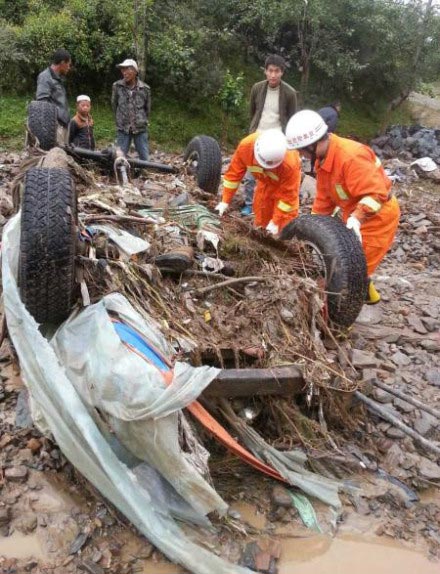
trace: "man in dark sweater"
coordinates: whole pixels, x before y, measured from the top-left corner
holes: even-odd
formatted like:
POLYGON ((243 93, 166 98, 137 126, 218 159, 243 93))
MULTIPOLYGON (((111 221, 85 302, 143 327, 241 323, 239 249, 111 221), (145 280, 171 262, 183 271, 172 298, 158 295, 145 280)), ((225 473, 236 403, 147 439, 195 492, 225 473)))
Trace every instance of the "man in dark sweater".
MULTIPOLYGON (((265 73, 266 79, 253 85, 250 97, 250 107, 251 121, 249 133, 260 132, 275 128, 284 131, 289 119, 297 110, 297 100, 296 91, 282 79, 286 66, 285 60, 280 55, 269 55, 265 62, 265 73)), ((241 211, 242 215, 248 215, 252 213, 252 207, 255 184, 255 179, 248 172, 245 182, 245 205, 241 211)))
POLYGON ((68 143, 78 147, 93 150, 95 149, 95 143, 93 129, 93 119, 90 113, 91 109, 91 101, 89 96, 85 95, 81 95, 77 97, 76 113, 70 122, 69 127, 69 132, 68 143))
POLYGON ((39 74, 37 81, 36 100, 48 101, 57 107, 59 128, 57 136, 59 144, 64 144, 66 140, 68 126, 70 118, 69 108, 65 86, 65 77, 68 73, 71 67, 71 56, 65 49, 59 49, 54 52, 52 58, 51 65, 39 74))

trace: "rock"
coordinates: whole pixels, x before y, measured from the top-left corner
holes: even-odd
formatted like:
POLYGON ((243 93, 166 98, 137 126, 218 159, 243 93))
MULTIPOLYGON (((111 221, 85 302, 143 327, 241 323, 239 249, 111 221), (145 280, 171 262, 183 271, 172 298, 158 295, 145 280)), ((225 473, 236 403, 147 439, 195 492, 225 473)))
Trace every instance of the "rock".
POLYGON ((428 351, 432 351, 437 352, 435 351, 440 351, 440 343, 434 340, 430 339, 424 339, 426 340, 422 340, 420 344, 424 349, 428 351))
POLYGON ((74 554, 78 552, 85 544, 89 538, 89 534, 84 532, 81 532, 70 545, 69 554, 74 554))
POLYGON ((27 478, 28 474, 28 468, 22 465, 12 467, 6 469, 4 474, 6 479, 12 482, 18 482, 23 481, 27 478))
POLYGON ((279 506, 286 508, 292 507, 293 503, 292 498, 289 493, 287 489, 280 485, 276 485, 273 489, 271 494, 271 498, 274 505, 278 507, 279 506))
POLYGON ((410 326, 418 333, 422 334, 426 334, 427 330, 418 316, 413 314, 411 314, 407 317, 407 321, 410 326))
POLYGON ((422 457, 418 468, 420 476, 428 480, 440 480, 440 466, 437 464, 424 457, 422 457))
POLYGON ((370 368, 378 368, 378 362, 373 353, 367 351, 363 351, 358 349, 353 349, 352 353, 351 362, 353 363, 354 367, 363 369, 370 368))
POLYGON ((362 382, 367 384, 371 384, 377 381, 377 370, 373 369, 364 369, 362 372, 362 382))
POLYGON ((392 426, 386 431, 386 435, 391 438, 396 439, 400 439, 405 437, 406 435, 403 431, 393 426, 392 426))
POLYGON ((430 368, 426 373, 426 379, 429 384, 435 386, 440 387, 440 369, 436 368, 430 368))
POLYGON ((10 507, 0 507, 0 528, 5 526, 9 524, 11 514, 11 510, 10 507))
POLYGON ((410 413, 415 411, 416 407, 413 405, 401 399, 397 398, 396 397, 393 401, 394 404, 397 408, 405 413, 410 413))
POLYGON ((391 403, 393 399, 393 396, 389 393, 379 388, 375 388, 372 394, 374 399, 381 403, 385 404, 387 403, 391 403))
POLYGON ((396 351, 391 357, 391 359, 395 365, 399 366, 397 367, 407 366, 411 363, 411 359, 406 355, 400 351, 396 351))
POLYGON ((417 432, 423 436, 429 433, 430 430, 437 427, 439 423, 438 419, 426 412, 420 410, 420 417, 415 420, 414 424, 414 428, 417 432))
MULTIPOLYGON (((364 305, 361 311, 356 320, 356 323, 367 325, 371 325, 381 323, 383 318, 383 311, 381 307, 377 305, 364 305)), ((355 345, 359 348, 361 346, 355 345)))
POLYGON ((78 569, 89 574, 104 574, 105 572, 103 568, 99 565, 88 559, 84 559, 83 562, 78 565, 78 569))
POLYGON ((33 514, 28 514, 20 517, 18 520, 13 523, 14 529, 15 529, 24 534, 28 534, 32 532, 36 529, 38 521, 37 519, 37 515, 32 513, 33 514))
POLYGON ((440 321, 431 317, 421 317, 421 320, 424 325, 429 332, 433 332, 437 330, 440 326, 440 321))
POLYGON ((30 410, 29 401, 29 395, 27 389, 22 389, 18 396, 16 408, 16 412, 15 425, 19 428, 33 428, 33 423, 30 410))
POLYGON ((27 443, 27 448, 30 449, 33 454, 34 454, 40 450, 42 445, 41 441, 35 438, 31 438, 27 443))

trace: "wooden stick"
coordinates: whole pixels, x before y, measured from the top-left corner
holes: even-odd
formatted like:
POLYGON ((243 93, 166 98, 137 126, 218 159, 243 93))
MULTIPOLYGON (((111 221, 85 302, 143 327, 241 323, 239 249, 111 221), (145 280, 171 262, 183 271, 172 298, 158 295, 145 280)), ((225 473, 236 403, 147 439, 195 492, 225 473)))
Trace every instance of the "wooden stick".
POLYGON ((410 427, 399 420, 399 419, 389 412, 383 407, 371 399, 367 397, 358 391, 355 391, 354 396, 367 405, 368 410, 378 415, 383 419, 390 423, 412 438, 426 449, 431 451, 440 456, 440 448, 433 443, 433 442, 426 439, 410 427))
POLYGON ((418 400, 414 398, 379 381, 374 381, 373 384, 378 387, 387 392, 425 411, 435 417, 440 419, 440 411, 432 408, 418 400))
POLYGON ((235 284, 246 282, 264 282, 268 279, 258 276, 248 276, 246 277, 236 278, 227 280, 207 287, 201 288, 194 290, 194 293, 203 294, 215 289, 235 284))

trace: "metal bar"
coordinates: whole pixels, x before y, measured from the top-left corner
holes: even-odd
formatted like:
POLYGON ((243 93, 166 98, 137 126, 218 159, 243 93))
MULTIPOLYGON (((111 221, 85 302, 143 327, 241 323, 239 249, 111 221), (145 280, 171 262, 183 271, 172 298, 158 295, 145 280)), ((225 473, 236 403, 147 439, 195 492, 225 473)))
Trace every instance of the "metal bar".
POLYGON ((389 386, 379 381, 374 381, 373 384, 374 385, 391 394, 413 405, 439 419, 440 419, 440 411, 433 408, 427 405, 415 398, 389 386))
POLYGON ((110 153, 106 153, 92 150, 78 147, 74 146, 65 146, 64 149, 68 154, 77 156, 88 159, 91 159, 108 162, 113 161, 113 155, 110 153))
POLYGON ((296 365, 290 365, 286 366, 264 369, 223 369, 204 391, 202 396, 209 397, 246 397, 270 395, 290 396, 300 394, 304 389, 305 383, 303 378, 301 369, 296 365))
POLYGON ((155 169, 167 173, 177 173, 177 169, 171 166, 164 164, 147 161, 142 160, 133 158, 127 158, 127 160, 131 166, 136 167, 150 169, 155 169))
POLYGON ((401 421, 391 413, 384 407, 378 404, 374 401, 358 391, 355 391, 354 396, 365 403, 368 409, 396 427, 424 447, 439 456, 440 456, 440 447, 439 447, 431 441, 426 439, 407 425, 401 421))

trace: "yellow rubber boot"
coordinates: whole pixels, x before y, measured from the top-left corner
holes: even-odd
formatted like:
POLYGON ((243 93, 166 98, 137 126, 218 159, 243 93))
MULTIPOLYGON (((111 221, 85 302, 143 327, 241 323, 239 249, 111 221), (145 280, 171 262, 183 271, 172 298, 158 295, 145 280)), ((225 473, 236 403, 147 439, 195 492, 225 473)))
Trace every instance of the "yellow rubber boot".
POLYGON ((366 303, 370 305, 378 304, 381 299, 380 293, 376 290, 375 286, 372 280, 370 278, 368 286, 367 298, 366 303))

